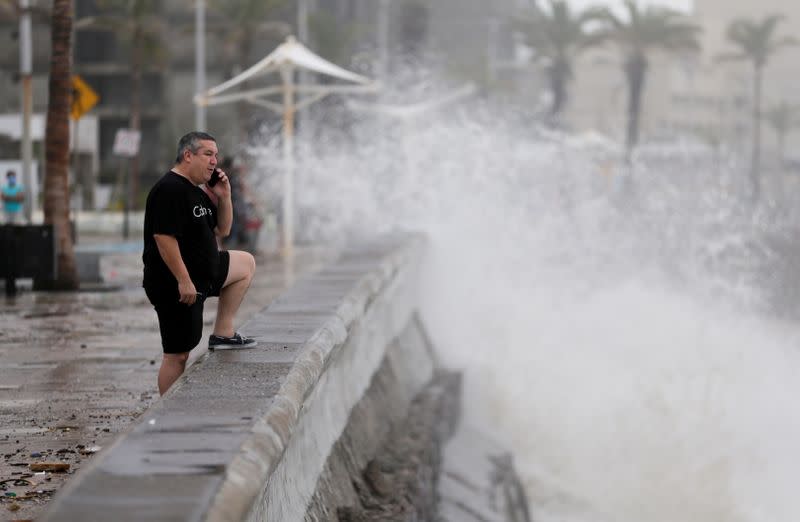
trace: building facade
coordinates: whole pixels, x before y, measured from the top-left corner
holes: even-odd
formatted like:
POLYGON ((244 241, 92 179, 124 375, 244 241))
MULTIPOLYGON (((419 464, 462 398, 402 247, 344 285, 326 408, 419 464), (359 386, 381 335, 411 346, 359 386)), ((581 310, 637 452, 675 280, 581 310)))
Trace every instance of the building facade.
MULTIPOLYGON (((786 18, 777 26, 776 36, 793 36, 800 33, 800 3, 790 0, 696 0, 692 16, 695 22, 703 28, 703 54, 698 60, 673 73, 673 87, 670 110, 671 118, 665 116, 664 123, 685 131, 695 131, 713 140, 739 147, 749 143, 752 132, 752 117, 754 96, 753 69, 751 63, 720 61, 719 56, 737 50, 726 39, 727 27, 736 19, 742 18, 759 21, 770 15, 779 14, 786 18)), ((800 104, 800 48, 785 48, 773 55, 764 71, 762 99, 762 111, 781 103, 800 104)), ((766 161, 775 160, 776 137, 766 122, 762 122, 766 161)))

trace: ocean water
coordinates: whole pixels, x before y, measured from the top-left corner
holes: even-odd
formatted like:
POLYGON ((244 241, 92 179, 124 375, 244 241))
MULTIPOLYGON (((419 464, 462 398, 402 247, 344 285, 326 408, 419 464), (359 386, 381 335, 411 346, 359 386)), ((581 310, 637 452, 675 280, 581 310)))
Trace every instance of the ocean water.
MULTIPOLYGON (((544 130, 522 116, 474 100, 399 120, 333 107, 311 138, 299 139, 296 178, 299 240, 325 242, 400 230, 424 231, 431 240, 421 283, 421 313, 433 341, 447 365, 465 371, 465 416, 514 450, 516 466, 525 480, 536 521, 749 521, 800 521, 800 502, 792 480, 800 466, 800 349, 800 332, 792 315, 792 265, 785 260, 797 218, 790 210, 769 202, 755 209, 746 203, 744 170, 730 154, 687 141, 645 146, 627 166, 617 145, 594 133, 575 135, 544 130), (346 131, 324 131, 327 124, 346 131)), ((281 150, 273 129, 266 129, 249 150, 258 161, 253 182, 264 206, 279 207, 281 150)))

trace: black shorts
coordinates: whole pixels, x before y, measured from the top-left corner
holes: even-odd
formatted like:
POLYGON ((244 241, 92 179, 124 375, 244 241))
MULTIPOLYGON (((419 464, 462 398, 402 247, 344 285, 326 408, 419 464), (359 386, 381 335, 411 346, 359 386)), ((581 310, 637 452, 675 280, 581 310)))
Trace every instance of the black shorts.
POLYGON ((224 250, 219 252, 219 267, 217 280, 212 284, 210 296, 219 296, 221 290, 228 275, 230 262, 230 253, 224 250))
MULTIPOLYGON (((186 305, 178 301, 155 303, 154 307, 158 317, 160 331, 161 335, 163 352, 170 354, 187 353, 197 346, 202 336, 204 300, 209 296, 199 295, 197 299, 193 305, 186 305)), ((229 253, 221 250, 220 255, 219 277, 211 286, 210 296, 219 296, 221 290, 228 275, 230 260, 229 253)))

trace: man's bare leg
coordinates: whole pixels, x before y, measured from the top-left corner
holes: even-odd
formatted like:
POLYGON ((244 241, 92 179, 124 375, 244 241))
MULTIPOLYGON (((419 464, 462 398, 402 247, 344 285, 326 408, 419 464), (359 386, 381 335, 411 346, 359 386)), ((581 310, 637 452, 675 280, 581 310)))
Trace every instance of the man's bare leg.
POLYGON ((234 318, 249 287, 255 272, 255 260, 252 255, 245 251, 229 251, 230 261, 228 274, 220 294, 216 319, 213 334, 218 336, 231 337, 235 334, 234 323, 234 318))
POLYGON ((174 354, 163 354, 162 362, 158 376, 158 384, 159 392, 162 396, 182 374, 184 372, 189 355, 189 352, 174 354))

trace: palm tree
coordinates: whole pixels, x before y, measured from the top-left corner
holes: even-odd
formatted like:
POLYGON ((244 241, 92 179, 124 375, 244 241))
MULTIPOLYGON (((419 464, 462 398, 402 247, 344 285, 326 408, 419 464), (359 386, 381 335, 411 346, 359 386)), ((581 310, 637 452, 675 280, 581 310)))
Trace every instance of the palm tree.
POLYGON ((764 113, 764 119, 775 133, 778 141, 778 158, 781 166, 785 165, 785 146, 786 138, 793 129, 800 127, 800 106, 788 103, 784 101, 767 109, 764 113))
POLYGON ((549 79, 552 101, 550 112, 550 117, 553 122, 557 121, 568 99, 567 85, 573 76, 573 62, 577 55, 592 45, 599 43, 599 39, 586 32, 586 25, 596 17, 596 13, 590 10, 574 13, 565 0, 550 0, 548 12, 541 10, 532 16, 519 19, 517 24, 522 30, 528 43, 536 52, 535 59, 543 64, 549 79))
POLYGON ((736 19, 729 24, 726 32, 726 36, 730 43, 735 47, 736 51, 717 56, 720 61, 745 61, 750 62, 753 68, 752 141, 752 148, 750 172, 752 197, 754 202, 759 199, 761 190, 760 169, 761 139, 761 113, 763 78, 764 69, 771 57, 780 49, 789 46, 797 45, 798 41, 791 37, 777 37, 776 32, 777 26, 785 18, 781 15, 770 15, 759 21, 747 19, 736 19))
POLYGON ((627 15, 623 20, 607 8, 595 8, 592 15, 603 22, 604 27, 600 30, 598 35, 616 43, 623 55, 623 69, 628 87, 628 98, 626 144, 629 155, 638 141, 642 102, 651 52, 661 50, 673 53, 696 51, 700 48, 698 37, 700 28, 690 22, 680 12, 667 8, 650 6, 641 8, 635 0, 625 0, 624 4, 627 15))
POLYGON ((56 248, 58 264, 57 280, 50 282, 40 282, 43 286, 54 289, 71 290, 77 289, 78 283, 70 223, 68 174, 70 134, 69 125, 71 87, 71 56, 72 0, 54 0, 52 8, 51 29, 51 52, 49 82, 49 97, 45 137, 44 217, 45 223, 54 225, 57 243, 56 248))
MULTIPOLYGON (((100 27, 114 32, 129 45, 130 59, 130 108, 128 129, 141 130, 141 102, 142 80, 145 63, 160 65, 165 62, 166 54, 163 44, 163 25, 159 12, 161 3, 157 0, 97 0, 98 6, 109 9, 112 14, 80 20, 75 24, 100 27)), ((129 193, 124 196, 135 195, 132 202, 133 208, 137 208, 140 182, 139 169, 139 155, 131 158, 129 177, 130 181, 129 193)))

